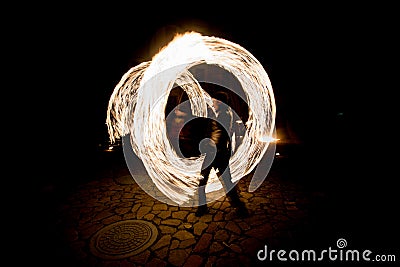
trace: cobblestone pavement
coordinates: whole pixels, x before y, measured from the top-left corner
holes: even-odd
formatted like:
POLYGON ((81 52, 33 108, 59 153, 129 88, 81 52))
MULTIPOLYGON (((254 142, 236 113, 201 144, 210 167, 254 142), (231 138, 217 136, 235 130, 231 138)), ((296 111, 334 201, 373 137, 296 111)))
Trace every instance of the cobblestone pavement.
POLYGON ((63 244, 61 254, 66 255, 65 263, 74 266, 235 266, 251 266, 264 264, 257 259, 257 252, 266 245, 277 248, 294 245, 298 240, 304 237, 312 226, 310 212, 316 199, 323 197, 323 193, 310 190, 292 180, 283 179, 281 173, 272 168, 266 180, 256 191, 249 193, 247 189, 252 175, 242 178, 238 184, 239 195, 251 214, 244 219, 237 216, 228 199, 223 197, 209 204, 210 212, 202 217, 195 217, 196 208, 174 206, 163 203, 149 196, 134 180, 127 169, 121 168, 116 171, 110 171, 98 179, 79 184, 57 207, 56 224, 56 231, 60 232, 60 239, 63 244), (158 231, 156 238, 150 246, 138 254, 112 259, 105 259, 92 252, 93 244, 91 240, 96 233, 105 227, 115 223, 130 220, 141 220, 155 225, 158 231))

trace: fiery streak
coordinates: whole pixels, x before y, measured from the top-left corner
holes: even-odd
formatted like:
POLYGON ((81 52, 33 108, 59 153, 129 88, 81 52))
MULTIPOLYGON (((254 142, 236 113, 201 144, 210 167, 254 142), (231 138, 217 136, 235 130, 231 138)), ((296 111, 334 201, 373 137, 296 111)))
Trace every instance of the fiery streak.
MULTIPOLYGON (((199 183, 201 166, 205 156, 186 158, 178 157, 167 136, 165 114, 165 109, 170 91, 176 83, 185 90, 189 97, 192 110, 195 116, 207 117, 207 105, 212 107, 211 97, 202 88, 189 71, 191 67, 203 63, 216 65, 232 73, 239 81, 244 91, 249 108, 249 118, 246 124, 246 130, 242 143, 235 151, 230 160, 232 182, 236 182, 254 169, 268 148, 270 137, 272 137, 275 125, 275 102, 271 84, 268 75, 258 60, 242 47, 229 41, 216 37, 204 36, 194 31, 178 35, 166 46, 148 62, 144 62, 130 69, 122 78, 115 88, 110 98, 107 113, 106 123, 111 142, 126 135, 130 134, 130 142, 135 153, 142 161, 150 177, 159 190, 176 203, 181 204, 187 202, 197 189, 199 183)), ((217 179, 210 179, 206 188, 208 192, 217 190, 222 186, 217 179)))

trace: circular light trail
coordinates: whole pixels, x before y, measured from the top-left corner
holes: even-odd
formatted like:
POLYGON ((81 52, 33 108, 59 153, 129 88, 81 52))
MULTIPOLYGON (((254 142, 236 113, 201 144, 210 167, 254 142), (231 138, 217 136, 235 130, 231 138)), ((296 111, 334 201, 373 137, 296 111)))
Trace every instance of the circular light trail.
MULTIPOLYGON (((248 104, 249 112, 243 141, 230 158, 230 163, 232 182, 236 182, 251 172, 255 168, 262 158, 273 138, 275 126, 275 117, 276 109, 274 96, 271 83, 265 69, 255 57, 240 45, 218 37, 204 36, 196 32, 188 32, 183 34, 179 34, 167 45, 160 50, 150 61, 142 63, 132 68, 124 75, 116 86, 110 98, 107 113, 106 123, 111 143, 124 136, 130 135, 130 143, 134 152, 142 161, 150 178, 161 192, 175 203, 181 205, 188 202, 195 193, 199 185, 201 166, 204 159, 204 154, 198 157, 184 158, 178 156, 167 136, 165 109, 170 92, 174 85, 180 86, 189 96, 190 105, 194 116, 203 117, 208 117, 207 106, 213 110, 211 97, 200 85, 190 71, 191 67, 201 64, 215 65, 226 70, 235 76, 240 83, 245 95, 244 101, 248 104)), ((210 179, 207 186, 207 192, 215 191, 221 188, 221 183, 216 179, 210 179)))

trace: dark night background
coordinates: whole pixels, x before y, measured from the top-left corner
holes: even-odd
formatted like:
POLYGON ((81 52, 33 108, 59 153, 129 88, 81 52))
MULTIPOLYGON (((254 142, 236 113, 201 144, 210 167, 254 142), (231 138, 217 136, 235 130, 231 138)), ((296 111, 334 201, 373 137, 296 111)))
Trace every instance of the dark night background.
MULTIPOLYGON (((28 214, 48 211, 43 200, 47 197, 45 188, 50 188, 60 195, 75 183, 91 179, 97 167, 96 154, 98 144, 107 141, 105 121, 108 100, 115 86, 125 72, 142 61, 149 60, 159 47, 169 42, 156 37, 163 33, 172 35, 176 28, 181 32, 187 29, 225 38, 241 45, 253 54, 265 68, 270 77, 276 98, 278 127, 289 128, 305 148, 298 166, 306 182, 317 187, 323 187, 331 193, 329 203, 318 203, 326 206, 326 221, 319 231, 334 238, 346 235, 352 243, 368 248, 387 249, 398 248, 398 231, 395 216, 398 211, 397 189, 394 185, 399 174, 393 171, 397 153, 394 147, 397 137, 392 132, 398 119, 394 119, 398 107, 390 104, 395 99, 388 94, 398 88, 390 82, 390 64, 393 55, 390 49, 393 45, 395 18, 390 7, 330 5, 320 6, 292 5, 288 3, 280 7, 268 7, 260 3, 243 7, 233 3, 228 6, 205 6, 199 2, 190 7, 183 6, 178 10, 167 9, 165 3, 156 11, 139 6, 89 7, 82 9, 70 6, 50 8, 48 12, 31 13, 24 27, 25 34, 22 52, 24 59, 21 67, 33 68, 28 75, 31 88, 27 94, 32 101, 29 105, 28 115, 35 118, 31 126, 31 138, 41 144, 31 152, 33 174, 26 183, 27 196, 32 196, 27 209, 28 214)), ((34 220, 40 225, 40 218, 34 220)))

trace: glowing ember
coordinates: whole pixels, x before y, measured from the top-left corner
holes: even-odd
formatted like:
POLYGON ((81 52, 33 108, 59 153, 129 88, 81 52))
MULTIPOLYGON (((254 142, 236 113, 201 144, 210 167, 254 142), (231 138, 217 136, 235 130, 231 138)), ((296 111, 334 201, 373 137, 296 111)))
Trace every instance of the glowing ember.
MULTIPOLYGON (((251 172, 261 160, 268 147, 269 143, 276 140, 272 137, 274 132, 276 107, 271 84, 268 75, 257 59, 239 45, 217 37, 204 36, 193 31, 178 35, 166 46, 148 62, 144 62, 130 69, 116 86, 109 101, 106 122, 111 143, 122 137, 129 134, 132 147, 135 153, 142 161, 150 177, 159 190, 176 203, 181 204, 188 201, 195 193, 199 183, 201 166, 205 156, 186 158, 179 157, 168 139, 165 115, 165 109, 170 91, 176 83, 188 94, 193 115, 200 117, 207 117, 207 106, 212 107, 212 101, 210 95, 204 91, 189 70, 192 67, 204 63, 221 67, 234 75, 240 83, 246 96, 245 100, 249 107, 249 115, 246 125, 246 130, 241 144, 236 149, 230 160, 232 182, 235 182, 251 172)), ((222 186, 217 179, 210 179, 205 192, 217 191, 222 186)))

